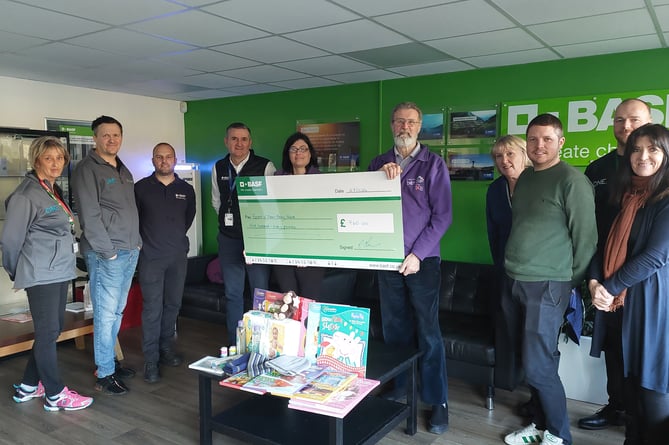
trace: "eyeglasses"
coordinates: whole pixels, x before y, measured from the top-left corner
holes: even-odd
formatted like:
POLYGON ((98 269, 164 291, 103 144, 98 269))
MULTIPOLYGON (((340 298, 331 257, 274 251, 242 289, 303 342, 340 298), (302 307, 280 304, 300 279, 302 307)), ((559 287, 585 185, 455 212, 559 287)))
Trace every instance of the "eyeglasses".
POLYGON ((416 120, 408 119, 410 120, 399 118, 397 119, 393 119, 392 122, 397 125, 400 126, 404 126, 405 124, 410 127, 414 127, 421 122, 420 120, 416 120))
POLYGON ((309 151, 309 148, 307 147, 296 147, 292 146, 294 147, 290 147, 288 151, 292 154, 301 153, 305 153, 309 151))

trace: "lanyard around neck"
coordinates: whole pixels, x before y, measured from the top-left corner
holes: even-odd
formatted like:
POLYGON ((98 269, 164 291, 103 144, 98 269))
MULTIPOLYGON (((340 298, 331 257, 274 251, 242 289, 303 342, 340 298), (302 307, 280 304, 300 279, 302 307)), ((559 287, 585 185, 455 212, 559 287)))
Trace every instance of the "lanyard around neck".
POLYGON ((71 228, 71 231, 74 235, 74 220, 73 215, 71 211, 67 205, 62 201, 60 197, 55 194, 42 179, 39 179, 40 184, 50 197, 55 201, 56 201, 59 206, 66 214, 71 228))

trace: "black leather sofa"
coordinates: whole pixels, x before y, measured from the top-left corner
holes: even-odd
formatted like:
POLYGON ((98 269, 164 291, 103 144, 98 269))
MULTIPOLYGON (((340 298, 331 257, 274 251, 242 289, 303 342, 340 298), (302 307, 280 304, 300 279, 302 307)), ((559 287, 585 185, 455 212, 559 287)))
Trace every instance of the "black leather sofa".
POLYGON ((225 297, 225 292, 223 284, 210 282, 206 273, 208 264, 217 256, 215 254, 198 256, 188 258, 187 271, 180 313, 181 316, 219 323, 226 324, 225 297))
MULTIPOLYGON (((446 353, 448 375, 485 388, 485 404, 489 409, 493 408, 494 388, 513 390, 521 379, 517 361, 511 354, 501 329, 499 305, 500 294, 495 278, 494 266, 488 265, 443 260, 441 264, 442 276, 440 291, 439 317, 446 353)), ((376 339, 383 339, 376 272, 367 270, 327 269, 324 280, 321 301, 369 307, 371 311, 370 336, 376 339)), ((215 255, 207 255, 188 259, 188 270, 181 311, 181 315, 225 324, 224 285, 211 283, 206 277, 206 267, 215 255)))

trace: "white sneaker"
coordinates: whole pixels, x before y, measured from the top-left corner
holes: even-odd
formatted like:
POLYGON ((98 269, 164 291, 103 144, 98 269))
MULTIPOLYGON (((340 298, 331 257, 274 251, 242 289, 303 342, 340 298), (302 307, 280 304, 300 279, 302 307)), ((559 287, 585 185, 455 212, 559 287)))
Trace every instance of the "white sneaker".
MULTIPOLYGON (((542 439, 544 435, 544 431, 536 428, 536 424, 532 423, 527 426, 511 433, 505 436, 504 441, 507 445, 519 445, 536 444, 538 445, 542 443, 542 439)), ((548 444, 552 444, 553 442, 545 442, 548 444)), ((563 443, 561 442, 555 442, 557 444, 563 443)))
POLYGON ((563 443, 563 439, 559 438, 560 437, 555 436, 548 431, 545 431, 541 444, 546 445, 562 445, 563 443))

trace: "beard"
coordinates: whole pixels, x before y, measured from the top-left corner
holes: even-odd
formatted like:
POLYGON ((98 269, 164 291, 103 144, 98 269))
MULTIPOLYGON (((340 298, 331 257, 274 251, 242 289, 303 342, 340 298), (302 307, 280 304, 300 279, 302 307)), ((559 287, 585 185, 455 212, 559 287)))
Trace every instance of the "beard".
POLYGON ((417 142, 417 137, 411 135, 407 133, 403 133, 395 136, 394 139, 395 146, 398 148, 414 148, 417 142))

